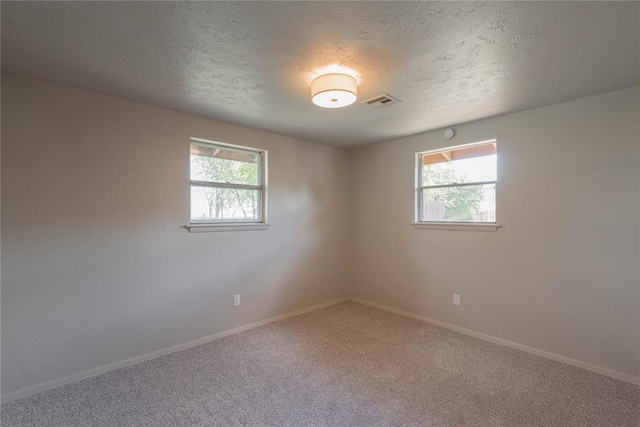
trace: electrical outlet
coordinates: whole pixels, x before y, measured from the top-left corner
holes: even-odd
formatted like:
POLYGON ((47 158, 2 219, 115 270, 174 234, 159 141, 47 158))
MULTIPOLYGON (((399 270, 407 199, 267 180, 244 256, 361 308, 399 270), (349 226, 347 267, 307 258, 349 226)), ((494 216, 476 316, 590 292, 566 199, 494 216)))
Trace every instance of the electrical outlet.
POLYGON ((239 306, 241 302, 240 295, 238 294, 239 295, 234 295, 234 307, 237 306, 239 306))
POLYGON ((460 304, 460 295, 458 294, 453 294, 453 304, 459 306, 460 304))

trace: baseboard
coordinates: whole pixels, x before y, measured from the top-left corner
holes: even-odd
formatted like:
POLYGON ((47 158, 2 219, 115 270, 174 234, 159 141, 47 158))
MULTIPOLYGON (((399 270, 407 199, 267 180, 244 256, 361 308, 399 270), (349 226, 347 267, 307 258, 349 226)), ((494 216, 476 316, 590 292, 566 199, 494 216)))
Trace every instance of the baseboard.
POLYGON ((355 297, 344 297, 341 298, 252 323, 181 344, 99 367, 7 393, 1 396, 2 403, 32 395, 44 391, 89 378, 108 372, 137 364, 166 355, 190 348, 261 326, 310 312, 349 300, 435 325, 490 342, 517 349, 546 358, 588 370, 604 375, 638 385, 640 385, 640 377, 630 375, 553 353, 531 347, 432 319, 355 297))
POLYGON ((486 341, 517 349, 552 360, 581 368, 600 374, 634 384, 640 385, 640 377, 638 377, 613 370, 595 365, 575 359, 524 345, 471 330, 404 311, 369 301, 353 297, 348 298, 354 302, 373 307, 418 320, 486 341))
POLYGON ((1 399, 2 403, 32 395, 37 393, 96 376, 108 372, 137 364, 153 359, 203 344, 248 330, 320 309, 347 301, 349 297, 345 297, 330 301, 249 324, 221 332, 174 346, 152 352, 84 371, 40 384, 27 387, 1 395, 1 399))

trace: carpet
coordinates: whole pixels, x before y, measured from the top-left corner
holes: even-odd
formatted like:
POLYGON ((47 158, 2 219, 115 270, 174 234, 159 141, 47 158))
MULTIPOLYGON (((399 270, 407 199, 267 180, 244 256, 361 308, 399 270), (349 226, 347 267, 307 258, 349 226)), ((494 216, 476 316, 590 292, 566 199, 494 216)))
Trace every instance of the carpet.
POLYGON ((640 387, 631 384, 510 348, 490 343, 412 319, 352 302, 337 305, 247 331, 196 347, 4 404, 1 409, 2 426, 403 426, 637 426, 640 419, 640 387))

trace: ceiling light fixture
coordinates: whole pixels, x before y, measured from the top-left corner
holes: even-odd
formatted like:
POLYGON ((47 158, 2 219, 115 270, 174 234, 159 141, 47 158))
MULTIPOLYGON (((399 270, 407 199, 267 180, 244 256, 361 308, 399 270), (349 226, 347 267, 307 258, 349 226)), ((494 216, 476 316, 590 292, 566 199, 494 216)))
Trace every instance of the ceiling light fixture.
POLYGON ((325 108, 340 108, 350 105, 356 101, 357 95, 357 83, 355 78, 346 74, 335 73, 331 74, 322 75, 314 79, 311 84, 311 88, 312 100, 315 105, 325 108))

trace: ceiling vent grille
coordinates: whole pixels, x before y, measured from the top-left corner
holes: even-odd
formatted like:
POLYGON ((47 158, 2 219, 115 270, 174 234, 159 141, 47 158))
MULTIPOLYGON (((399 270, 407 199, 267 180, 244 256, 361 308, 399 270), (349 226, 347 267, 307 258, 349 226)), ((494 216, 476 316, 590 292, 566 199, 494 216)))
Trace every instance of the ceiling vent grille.
POLYGON ((387 94, 382 94, 377 96, 373 97, 362 102, 362 103, 376 108, 381 107, 385 107, 393 105, 402 102, 397 99, 387 94))

